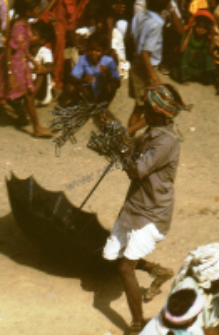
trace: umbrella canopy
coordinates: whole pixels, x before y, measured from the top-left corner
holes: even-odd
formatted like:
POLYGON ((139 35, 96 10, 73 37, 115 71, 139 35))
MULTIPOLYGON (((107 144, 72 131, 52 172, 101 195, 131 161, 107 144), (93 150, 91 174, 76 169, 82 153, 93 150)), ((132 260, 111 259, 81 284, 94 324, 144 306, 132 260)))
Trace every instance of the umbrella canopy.
POLYGON ((12 172, 10 180, 6 180, 9 198, 12 210, 15 220, 26 235, 36 243, 51 250, 57 250, 62 246, 66 248, 76 247, 74 245, 80 245, 94 252, 104 246, 106 240, 109 235, 108 231, 102 227, 98 221, 96 214, 92 213, 88 213, 79 209, 70 203, 63 192, 54 192, 43 189, 35 180, 33 176, 26 179, 18 179, 12 172))

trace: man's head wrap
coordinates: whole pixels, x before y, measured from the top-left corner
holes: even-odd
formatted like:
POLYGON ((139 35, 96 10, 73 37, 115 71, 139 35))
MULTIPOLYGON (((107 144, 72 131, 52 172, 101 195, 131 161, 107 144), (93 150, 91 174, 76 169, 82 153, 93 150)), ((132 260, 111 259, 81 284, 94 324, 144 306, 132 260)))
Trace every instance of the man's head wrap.
POLYGON ((157 84, 149 86, 145 89, 144 101, 150 105, 155 113, 162 114, 168 118, 171 119, 178 115, 181 110, 185 110, 189 111, 192 107, 192 105, 185 105, 181 99, 181 103, 177 101, 172 93, 165 85, 160 85, 157 84))
MULTIPOLYGON (((162 311, 165 318, 165 319, 173 324, 178 325, 182 325, 184 324, 195 317, 200 313, 204 306, 204 299, 200 291, 194 288, 192 290, 196 293, 196 298, 192 305, 189 308, 184 314, 179 316, 173 315, 172 315, 168 309, 168 305, 170 297, 174 294, 178 292, 183 291, 182 292, 186 290, 186 287, 179 289, 172 293, 169 297, 162 311)), ((184 304, 184 300, 180 300, 182 301, 175 302, 175 306, 179 308, 178 304, 179 305, 183 305, 184 304)), ((192 289, 191 288, 188 287, 188 289, 192 289)))

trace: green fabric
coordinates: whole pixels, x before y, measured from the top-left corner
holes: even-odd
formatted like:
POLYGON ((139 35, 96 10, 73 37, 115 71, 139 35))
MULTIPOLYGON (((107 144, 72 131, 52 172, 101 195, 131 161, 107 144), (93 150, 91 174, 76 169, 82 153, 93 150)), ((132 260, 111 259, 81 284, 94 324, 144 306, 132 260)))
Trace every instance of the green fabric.
MULTIPOLYGON (((178 53, 175 60, 174 65, 171 72, 172 77, 177 81, 181 82, 190 81, 199 81, 206 84, 211 84, 214 80, 214 69, 213 56, 209 52, 210 40, 206 38, 201 39, 197 39, 193 32, 189 40, 188 45, 186 49, 183 53, 178 53)), ((183 38, 182 42, 186 38, 187 32, 183 38)))

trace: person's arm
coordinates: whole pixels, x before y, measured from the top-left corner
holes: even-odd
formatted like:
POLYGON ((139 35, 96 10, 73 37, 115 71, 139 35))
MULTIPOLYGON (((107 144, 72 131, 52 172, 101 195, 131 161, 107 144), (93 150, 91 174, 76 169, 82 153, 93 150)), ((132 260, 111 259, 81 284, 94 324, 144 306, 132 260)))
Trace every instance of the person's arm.
POLYGON ((107 41, 108 39, 107 47, 107 51, 110 51, 112 42, 112 37, 114 26, 114 21, 113 17, 107 17, 106 19, 107 29, 108 27, 107 32, 107 41))
POLYGON ((25 42, 26 31, 24 26, 20 25, 19 21, 15 21, 13 24, 10 34, 10 38, 8 40, 6 47, 6 57, 7 65, 6 63, 7 71, 7 87, 10 91, 14 86, 14 82, 12 68, 12 62, 11 57, 12 53, 18 50, 19 49, 23 49, 25 52, 25 45, 24 40, 25 42))
MULTIPOLYGON (((157 50, 157 46, 160 42, 162 38, 163 24, 159 23, 155 21, 152 26, 148 27, 148 25, 143 26, 142 34, 146 35, 144 42, 142 46, 142 50, 141 55, 142 60, 144 69, 151 83, 161 83, 161 81, 158 76, 155 70, 155 68, 151 62, 151 53, 155 52, 157 50), (146 29, 146 31, 143 30, 146 29)), ((161 58, 161 53, 160 56, 161 58)))
POLYGON ((71 80, 70 78, 71 83, 75 84, 76 85, 86 84, 90 84, 95 81, 95 78, 93 76, 89 75, 86 76, 81 78, 76 77, 73 75, 71 75, 71 80))
POLYGON ((193 25, 192 25, 189 30, 185 38, 182 42, 179 49, 180 53, 184 53, 188 45, 190 37, 193 31, 193 25))
POLYGON ((215 33, 213 25, 212 26, 210 30, 210 38, 209 53, 212 54, 213 54, 216 43, 215 42, 215 33))
POLYGON ((215 41, 213 37, 210 42, 209 49, 209 53, 212 54, 213 54, 215 45, 215 41))
POLYGON ((32 73, 41 74, 51 74, 53 71, 53 63, 49 63, 43 64, 37 63, 37 67, 35 63, 35 67, 32 69, 32 73))
POLYGON ((108 66, 105 66, 101 64, 100 63, 99 67, 102 73, 107 79, 109 85, 108 86, 110 87, 111 91, 116 91, 121 85, 121 81, 118 70, 117 66, 114 60, 112 59, 108 66))
POLYGON ((142 117, 138 122, 131 126, 127 129, 128 133, 130 136, 134 136, 137 130, 138 131, 140 129, 144 128, 147 124, 147 122, 145 118, 146 117, 142 117))
POLYGON ((151 63, 150 58, 150 54, 149 52, 144 50, 143 52, 142 50, 142 55, 141 53, 144 68, 149 78, 151 83, 161 83, 161 82, 157 74, 156 73, 154 68, 151 63))
POLYGON ((176 32, 181 36, 183 36, 184 32, 184 29, 183 24, 181 18, 177 15, 177 11, 176 6, 171 0, 166 8, 170 11, 170 16, 171 22, 176 32))
POLYGON ((202 329, 204 330, 204 334, 207 335, 218 335, 219 333, 219 326, 216 327, 212 328, 214 327, 209 328, 205 329, 207 328, 202 329))
POLYGON ((170 155, 173 145, 173 140, 171 136, 167 137, 162 137, 159 142, 150 147, 145 153, 141 154, 138 159, 134 160, 130 157, 131 149, 123 154, 123 161, 125 164, 125 170, 130 178, 131 179, 138 179, 140 180, 146 177, 153 172, 161 168, 169 163, 171 159, 170 155))
POLYGON ((71 73, 70 79, 70 83, 77 85, 88 84, 90 84, 95 81, 95 78, 93 76, 85 74, 84 67, 85 55, 83 55, 78 61, 73 69, 71 73))
POLYGON ((164 136, 160 136, 160 140, 156 142, 156 143, 150 146, 148 150, 144 153, 140 155, 140 156, 136 161, 136 168, 138 173, 138 177, 140 180, 144 178, 153 172, 159 169, 160 169, 169 163, 171 159, 171 155, 172 149, 175 145, 174 140, 171 135, 167 136, 168 135, 164 136))

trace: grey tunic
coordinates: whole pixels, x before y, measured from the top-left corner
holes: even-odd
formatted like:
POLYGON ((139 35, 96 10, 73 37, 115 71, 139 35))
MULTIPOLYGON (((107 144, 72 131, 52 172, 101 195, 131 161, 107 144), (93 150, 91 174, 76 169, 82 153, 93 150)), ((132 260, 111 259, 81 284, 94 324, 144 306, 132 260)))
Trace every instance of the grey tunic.
POLYGON ((124 205, 119 213, 118 223, 128 228, 135 229, 139 229, 152 222, 155 224, 160 233, 165 234, 169 231, 172 216, 174 199, 174 192, 173 185, 176 173, 180 151, 179 142, 176 135, 173 130, 173 123, 165 126, 148 129, 138 145, 135 149, 135 152, 139 152, 140 156, 137 162, 138 179, 132 180, 124 205))

